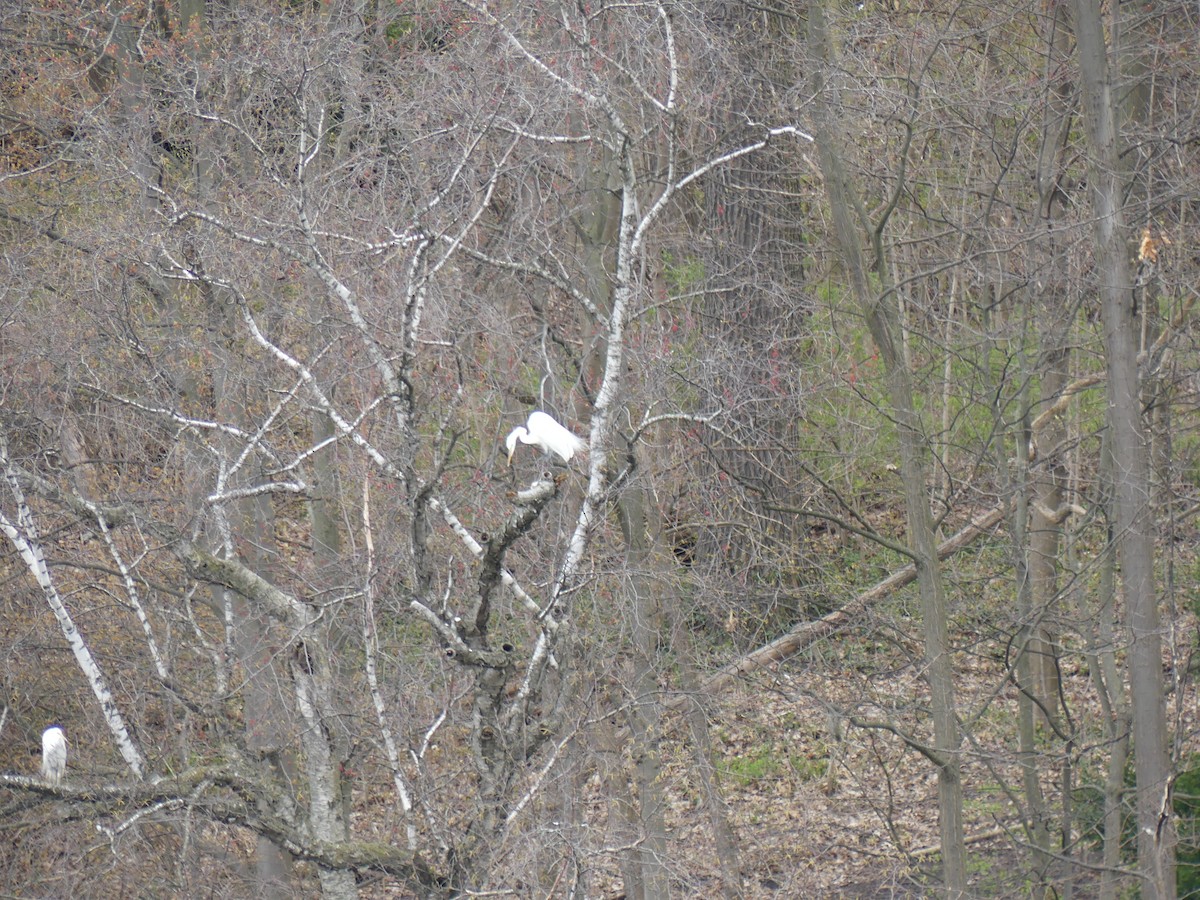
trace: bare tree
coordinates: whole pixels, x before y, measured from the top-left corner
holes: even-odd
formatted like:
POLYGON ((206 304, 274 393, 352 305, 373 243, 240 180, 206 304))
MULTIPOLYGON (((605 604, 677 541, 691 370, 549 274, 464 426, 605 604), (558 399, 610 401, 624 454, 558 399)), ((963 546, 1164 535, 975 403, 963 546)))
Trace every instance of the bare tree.
MULTIPOLYGON (((630 892, 654 898, 670 892, 662 817, 656 597, 646 497, 633 472, 639 445, 660 419, 628 402, 629 326, 651 303, 645 272, 655 230, 682 194, 718 168, 804 134, 788 122, 751 127, 698 155, 678 141, 676 125, 694 39, 665 6, 611 10, 598 17, 564 7, 556 21, 468 4, 371 22, 357 5, 272 20, 250 10, 205 10, 207 30, 121 20, 130 77, 105 83, 121 119, 97 109, 78 169, 97 185, 127 186, 118 229, 82 222, 69 246, 30 226, 29 241, 49 240, 73 271, 101 258, 132 274, 124 298, 108 292, 86 311, 97 326, 77 368, 56 366, 66 405, 94 482, 87 497, 67 489, 34 440, 23 440, 10 457, 14 517, 54 516, 108 536, 127 564, 122 603, 146 607, 145 652, 173 637, 153 685, 191 736, 169 777, 156 765, 149 787, 114 785, 108 795, 132 809, 118 831, 144 816, 182 810, 246 828, 260 840, 259 891, 296 877, 287 858, 313 862, 324 895, 356 896, 355 871, 375 870, 429 895, 484 888, 546 865, 561 873, 574 856, 596 852, 589 837, 567 856, 516 839, 547 825, 533 815, 568 760, 588 771, 596 762, 570 747, 616 711, 632 729, 632 749, 619 740, 616 778, 636 759, 623 864, 630 892), (587 437, 586 479, 539 465, 531 481, 513 484, 499 469, 490 393, 466 389, 499 382, 497 351, 527 366, 537 393, 509 395, 520 407, 545 402, 587 437), (353 828, 355 772, 366 766, 388 771, 402 846, 353 828), (628 601, 630 630, 593 634, 596 603, 611 590, 628 601), (607 701, 595 697, 589 647, 605 640, 618 648, 607 701), (624 551, 611 544, 604 513, 615 501, 627 521, 624 551), (611 222, 580 249, 570 225, 604 216, 611 222), (259 28, 254 53, 207 54, 208 41, 247 42, 259 28), (586 176, 547 205, 572 164, 586 176), (103 461, 106 435, 119 435, 123 453, 103 461), (518 320, 503 323, 473 291, 518 320), (620 423, 633 425, 614 454, 620 423), (608 574, 621 558, 633 575, 608 574)), ((73 589, 86 585, 90 548, 54 548, 73 589)), ((15 543, 38 533, 5 530, 15 543)))
MULTIPOLYGON (((878 222, 869 223, 839 150, 842 139, 834 127, 836 103, 824 71, 833 61, 821 5, 811 8, 809 18, 810 55, 815 64, 813 82, 815 133, 832 220, 854 293, 883 362, 893 420, 898 433, 909 546, 918 576, 924 632, 925 675, 931 692, 931 714, 934 726, 933 745, 924 751, 938 771, 940 835, 945 895, 952 898, 965 897, 967 890, 959 727, 948 633, 948 605, 938 556, 932 515, 926 493, 927 450, 907 363, 902 351, 897 292, 880 239, 895 200, 885 208, 878 222), (861 226, 871 225, 878 291, 873 289, 862 250, 861 226)), ((902 154, 895 197, 903 183, 907 145, 902 154)))
POLYGON ((1148 897, 1175 897, 1174 834, 1170 797, 1170 778, 1162 672, 1162 645, 1155 583, 1152 496, 1139 386, 1136 296, 1128 262, 1122 202, 1123 188, 1118 157, 1118 132, 1108 54, 1098 5, 1081 0, 1075 4, 1075 27, 1089 148, 1090 195, 1105 341, 1109 426, 1111 430, 1114 489, 1114 539, 1121 570, 1121 590, 1130 635, 1129 666, 1134 755, 1137 778, 1136 816, 1139 860, 1148 897))
MULTIPOLYGON (((751 815, 757 792, 725 790, 751 728, 797 785, 789 817, 821 804, 863 812, 899 880, 988 894, 992 875, 965 865, 965 851, 1004 854, 996 894, 1027 880, 1043 891, 1114 891, 1139 877, 1123 839, 1124 763, 1155 728, 1143 718, 1131 745, 1126 677, 1167 689, 1177 752, 1194 742, 1184 660, 1155 675, 1153 639, 1117 619, 1144 568, 1117 566, 1110 547, 1146 524, 1135 550, 1168 535, 1154 573, 1173 612, 1196 505, 1191 327, 1195 117, 1179 8, 1119 8, 1109 38, 1132 98, 1117 165, 1085 150, 1066 13, 1034 3, 765 7, 731 3, 204 3, 139 6, 29 2, 0 8, 6 56, 0 79, 0 427, 4 443, 0 570, 5 577, 4 767, 23 772, 19 739, 60 718, 73 741, 62 785, 5 773, 17 805, 41 817, 35 838, 0 854, 7 881, 28 893, 119 893, 122 878, 158 873, 178 894, 358 893, 753 894, 757 889, 816 893, 804 879, 855 876, 774 863, 751 815), (1119 428, 1102 399, 1118 352, 1088 285, 1121 254, 1138 259, 1133 281, 1136 383, 1123 428, 1151 428, 1151 467, 1108 469, 1119 428), (587 443, 568 465, 521 444, 509 467, 502 437, 539 408, 587 443), (1127 471, 1149 478, 1162 518, 1142 517, 1111 492, 1127 471), (1101 254, 1087 197, 1100 185, 1125 217, 1101 254), (97 835, 113 848, 111 867, 74 865, 97 835), (940 836, 921 833, 933 802, 918 786, 937 772, 940 836), (746 677, 736 718, 722 692, 746 677)), ((787 851, 833 860, 817 829, 787 851)), ((1187 644, 1186 631, 1162 631, 1167 654, 1187 644)))

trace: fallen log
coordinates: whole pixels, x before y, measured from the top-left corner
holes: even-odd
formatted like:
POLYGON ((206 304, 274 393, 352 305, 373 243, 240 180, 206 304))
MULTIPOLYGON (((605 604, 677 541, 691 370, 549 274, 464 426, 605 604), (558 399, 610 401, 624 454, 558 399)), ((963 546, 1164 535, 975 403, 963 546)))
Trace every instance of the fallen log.
MULTIPOLYGON (((724 666, 705 679, 700 686, 701 694, 712 694, 724 689, 736 679, 796 653, 820 639, 851 623, 871 606, 915 580, 917 576, 915 564, 909 564, 854 597, 843 606, 818 619, 799 623, 786 634, 724 666)), ((1009 504, 1002 504, 973 520, 938 546, 938 559, 944 560, 973 543, 986 534, 1009 513, 1009 504)), ((665 705, 671 709, 677 709, 691 700, 687 695, 670 699, 665 705)))

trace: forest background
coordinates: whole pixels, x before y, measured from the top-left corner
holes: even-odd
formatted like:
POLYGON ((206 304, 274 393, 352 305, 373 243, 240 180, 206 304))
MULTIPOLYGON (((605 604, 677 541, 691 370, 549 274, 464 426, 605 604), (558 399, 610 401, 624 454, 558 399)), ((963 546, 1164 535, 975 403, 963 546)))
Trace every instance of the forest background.
POLYGON ((1177 0, 928 0, 769 2, 32 0, 0 5, 0 680, 0 880, 9 896, 414 897, 1185 896, 1197 888, 1196 513, 1200 508, 1197 348, 1200 8, 1177 0), (587 442, 567 465, 522 444, 507 466, 503 437, 540 407, 587 442), (40 731, 54 721, 69 735, 69 774, 57 787, 35 777, 40 731))

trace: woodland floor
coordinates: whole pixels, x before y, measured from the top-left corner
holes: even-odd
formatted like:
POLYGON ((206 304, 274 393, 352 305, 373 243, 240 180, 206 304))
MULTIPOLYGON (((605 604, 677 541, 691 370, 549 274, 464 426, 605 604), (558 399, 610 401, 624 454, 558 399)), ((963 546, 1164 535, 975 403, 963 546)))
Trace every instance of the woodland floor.
MULTIPOLYGON (((921 725, 912 712, 922 701, 923 685, 911 666, 900 665, 880 676, 879 646, 859 635, 835 637, 814 657, 810 651, 744 679, 707 703, 713 751, 739 847, 746 900, 785 898, 915 898, 935 895, 940 863, 935 769, 887 729, 839 726, 827 709, 857 707, 862 719, 889 720, 922 740, 921 725)), ((957 688, 965 709, 987 712, 974 718, 964 763, 965 811, 972 896, 980 898, 1029 898, 1035 894, 1018 805, 1019 774, 1015 765, 1015 693, 1005 682, 1001 661, 980 653, 957 661, 957 688)), ((683 719, 675 714, 667 719, 664 775, 673 897, 719 899, 721 882, 708 814, 701 804, 683 719)), ((1062 689, 1077 724, 1097 728, 1095 688, 1084 664, 1064 665, 1062 689)), ((1200 751, 1200 720, 1190 688, 1183 682, 1167 707, 1182 758, 1200 751)), ((598 900, 625 898, 619 872, 591 871, 586 896, 598 900)), ((1183 613, 1172 630, 1177 660, 1187 660, 1198 639, 1194 616, 1183 613)), ((1075 866, 1070 890, 1075 900, 1096 897, 1096 877, 1075 866)), ((1058 808, 1057 764, 1045 764, 1044 784, 1048 803, 1058 808)), ((1098 863, 1099 847, 1095 840, 1078 840, 1075 858, 1098 863)), ((604 829, 604 797, 593 787, 591 827, 604 829)), ((1075 766, 1074 785, 1087 783, 1099 753, 1075 766)), ((1064 897, 1063 870, 1051 876, 1051 896, 1064 897)), ((1077 797, 1077 820, 1087 820, 1084 801, 1077 797)), ((487 896, 518 896, 502 890, 487 896)))
MULTIPOLYGON (((930 896, 939 867, 936 780, 932 765, 915 751, 904 751, 895 735, 880 729, 845 728, 835 737, 827 703, 847 707, 863 700, 862 674, 832 670, 828 658, 810 675, 801 656, 726 691, 711 708, 715 750, 740 847, 746 898, 902 898, 930 896)), ((998 714, 977 719, 964 764, 965 812, 972 894, 982 898, 1031 897, 1029 854, 1015 849, 1026 845, 1015 793, 1006 796, 1001 784, 1019 788, 1011 714, 1015 707, 1010 689, 994 703, 998 714)), ((684 801, 675 804, 669 821, 681 869, 678 880, 689 896, 718 896, 719 881, 705 833, 707 818, 684 801)), ((1168 712, 1182 758, 1200 751, 1197 709, 1189 685, 1180 685, 1184 702, 1168 701, 1168 712)), ((1002 667, 975 656, 975 665, 959 665, 957 685, 961 697, 973 700, 997 693, 1002 667)), ((1084 666, 1064 672, 1063 692, 1077 716, 1095 714, 1094 686, 1084 666)), ((1175 629, 1177 660, 1186 660, 1196 645, 1196 621, 1186 614, 1175 629)), ((920 685, 907 674, 892 686, 897 703, 920 697, 920 685)), ((1095 897, 1095 878, 1075 870, 1071 887, 1075 898, 1095 897)), ((1099 846, 1082 840, 1074 852, 1086 862, 1099 862, 1099 846)), ((1052 803, 1059 797, 1053 769, 1045 775, 1047 799, 1052 803)), ((902 727, 914 727, 902 711, 892 720, 902 727)), ((1073 781, 1078 786, 1088 773, 1077 768, 1073 781)), ((1050 896, 1064 896, 1060 884, 1050 896)))
MULTIPOLYGON (((893 735, 852 729, 837 737, 823 703, 799 696, 787 683, 802 680, 789 672, 796 663, 786 664, 754 684, 743 684, 722 698, 713 718, 723 723, 715 729, 724 787, 740 845, 746 898, 838 897, 851 898, 902 898, 927 896, 939 863, 936 776, 930 764, 914 752, 903 753, 893 735)), ((1017 815, 990 793, 981 802, 967 803, 968 836, 995 835, 972 843, 973 866, 979 867, 979 896, 1029 896, 1019 885, 1003 886, 998 873, 1015 870, 1002 857, 1011 847, 1002 829, 1020 827, 1017 815)), ((707 821, 695 811, 678 810, 674 836, 682 859, 687 847, 700 845, 707 821)), ((693 869, 681 881, 703 891, 703 882, 719 887, 716 870, 701 876, 708 855, 692 860, 693 869)), ((822 677, 823 700, 839 702, 838 679, 822 677)), ((969 769, 964 775, 970 798, 973 780, 969 769)), ((854 681, 839 682, 849 689, 854 681)))

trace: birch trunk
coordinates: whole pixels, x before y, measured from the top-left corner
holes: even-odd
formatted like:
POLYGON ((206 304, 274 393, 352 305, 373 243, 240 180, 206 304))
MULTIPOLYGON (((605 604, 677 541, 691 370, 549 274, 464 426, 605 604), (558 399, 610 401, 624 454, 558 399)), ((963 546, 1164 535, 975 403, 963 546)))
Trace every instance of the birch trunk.
POLYGON ((6 479, 17 508, 17 521, 13 521, 4 513, 0 511, 0 530, 8 539, 39 586, 81 670, 87 679, 119 752, 134 777, 142 779, 145 763, 129 732, 119 708, 107 685, 103 672, 73 620, 54 583, 43 553, 31 510, 27 505, 15 473, 10 464, 6 440, 0 435, 0 461, 4 466, 6 479))

